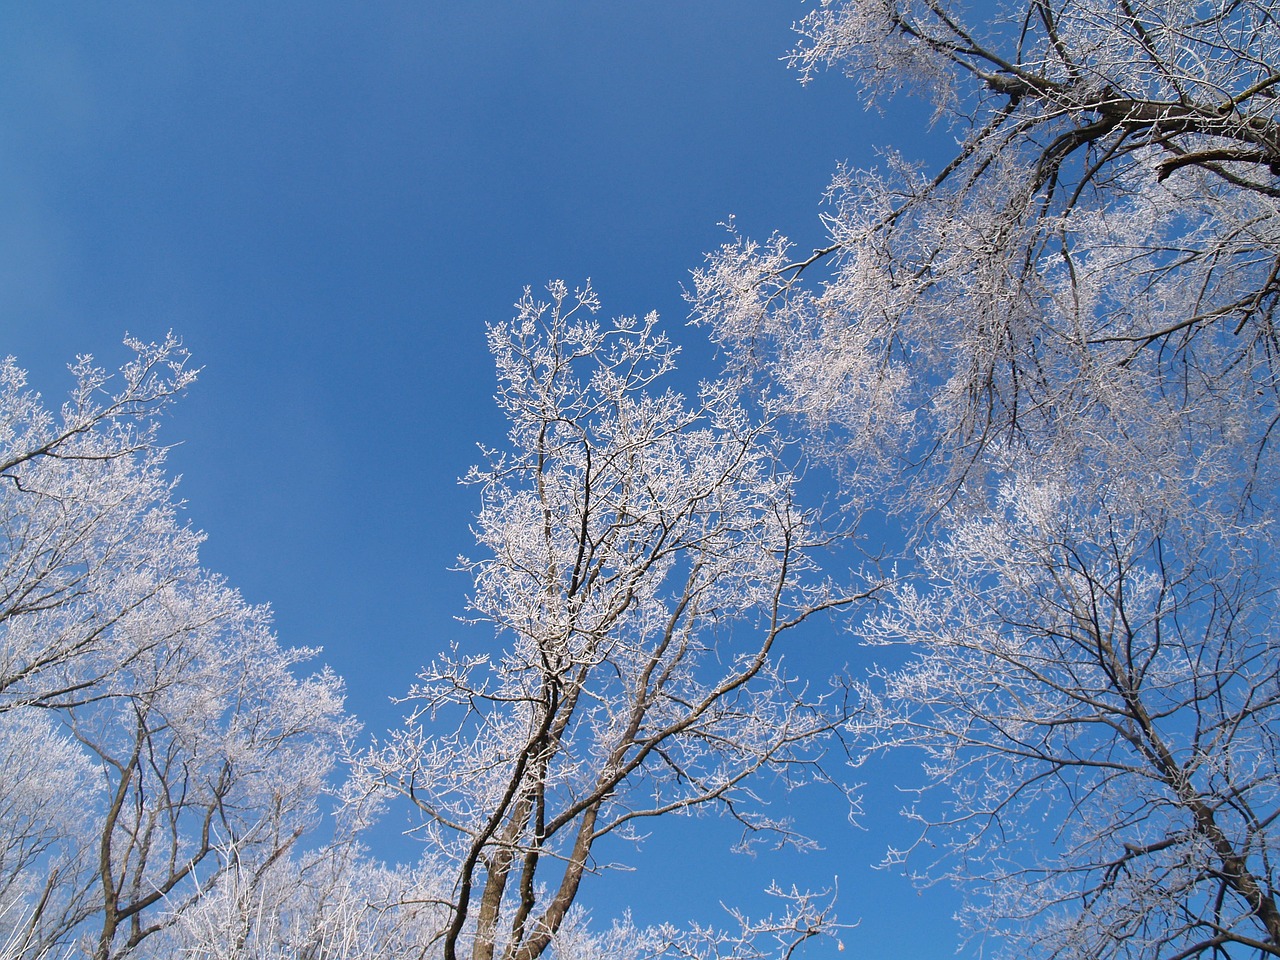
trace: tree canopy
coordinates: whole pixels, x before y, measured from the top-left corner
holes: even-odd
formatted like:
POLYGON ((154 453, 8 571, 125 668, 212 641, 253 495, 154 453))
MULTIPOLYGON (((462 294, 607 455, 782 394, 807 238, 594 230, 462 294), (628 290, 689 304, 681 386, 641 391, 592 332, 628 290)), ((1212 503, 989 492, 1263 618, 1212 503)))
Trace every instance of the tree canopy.
POLYGON ((1277 800, 1275 586, 1277 348, 1277 25, 1269 3, 1030 2, 977 21, 953 3, 825 2, 804 17, 792 63, 807 77, 826 65, 850 75, 875 105, 903 89, 926 91, 960 148, 940 169, 925 169, 893 153, 877 171, 840 170, 827 194, 826 241, 806 256, 780 235, 761 242, 733 236, 696 274, 691 303, 745 377, 775 391, 810 436, 814 452, 835 462, 853 503, 879 502, 916 531, 890 605, 860 628, 865 641, 906 647, 906 665, 852 680, 859 706, 849 733, 869 752, 914 748, 923 753, 922 797, 906 811, 921 829, 906 858, 923 879, 952 878, 968 896, 971 929, 1012 938, 1013 951, 1060 957, 1233 955, 1280 952, 1275 869, 1277 800))
POLYGON ((201 534, 184 521, 156 424, 196 377, 179 341, 128 342, 134 357, 114 376, 82 357, 66 404, 49 409, 12 358, 0 366, 0 957, 441 958, 790 957, 838 930, 831 891, 778 885, 779 912, 760 920, 731 909, 729 929, 592 921, 581 893, 619 847, 670 816, 714 812, 740 827, 744 843, 813 844, 766 795, 822 785, 856 808, 850 776, 882 777, 884 755, 919 761, 885 865, 960 888, 966 929, 985 952, 1070 959, 1280 956, 1280 637, 1276 636, 1280 398, 1274 313, 1280 286, 1280 28, 1270 1, 1030 0, 973 11, 943 0, 819 0, 799 21, 790 63, 804 82, 829 69, 849 76, 875 110, 922 93, 955 151, 936 164, 887 149, 878 168, 836 170, 812 244, 731 234, 692 275, 691 315, 719 346, 724 369, 682 393, 672 386, 677 352, 652 315, 604 320, 590 284, 524 291, 510 320, 487 328, 507 433, 464 479, 477 492, 468 618, 484 640, 437 651, 403 695, 411 714, 400 729, 364 735, 344 712, 341 680, 273 636, 270 616, 200 564, 201 534), (848 643, 852 667, 837 679, 804 674, 783 653, 818 622, 824 644, 848 643), (390 806, 411 814, 409 862, 388 866, 361 846, 362 831, 390 806), (824 559, 852 544, 872 559, 850 573, 824 559))

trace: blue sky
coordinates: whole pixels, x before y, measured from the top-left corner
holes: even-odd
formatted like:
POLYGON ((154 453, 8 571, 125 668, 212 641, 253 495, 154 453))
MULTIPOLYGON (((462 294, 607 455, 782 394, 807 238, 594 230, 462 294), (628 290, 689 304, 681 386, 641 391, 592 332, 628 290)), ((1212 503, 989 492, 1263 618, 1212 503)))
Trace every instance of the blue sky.
MULTIPOLYGON (((733 214, 743 232, 762 237, 775 229, 817 244, 819 197, 838 161, 867 165, 888 144, 925 159, 948 147, 946 131, 926 132, 920 103, 867 114, 851 82, 827 75, 804 89, 782 61, 804 6, 785 2, 487 2, 104 4, 53 1, 0 8, 0 351, 15 354, 51 400, 66 390, 65 363, 81 351, 117 364, 125 331, 149 340, 177 331, 205 371, 164 429, 192 522, 210 535, 203 557, 254 602, 271 602, 283 642, 325 647, 323 658, 349 681, 349 707, 376 733, 398 717, 388 698, 406 690, 416 669, 458 634, 467 581, 447 568, 472 545, 468 527, 476 492, 456 485, 481 443, 500 444, 504 429, 490 398, 494 380, 483 325, 506 318, 523 285, 590 277, 609 314, 659 311, 685 351, 685 371, 709 376, 716 364, 700 330, 686 328, 681 286, 733 214)), ((839 872, 843 919, 863 921, 845 940, 854 957, 907 950, 919 957, 953 954, 952 897, 867 867, 904 828, 893 815, 902 798, 883 782, 871 785, 860 831, 822 796, 796 798, 796 810, 829 849, 808 859, 731 858, 732 829, 701 821, 661 825, 629 874, 600 881, 583 898, 601 920, 630 905, 639 921, 717 919, 717 901, 752 903, 768 880, 822 886, 839 872)), ((806 642, 848 645, 834 630, 817 629, 806 642)))

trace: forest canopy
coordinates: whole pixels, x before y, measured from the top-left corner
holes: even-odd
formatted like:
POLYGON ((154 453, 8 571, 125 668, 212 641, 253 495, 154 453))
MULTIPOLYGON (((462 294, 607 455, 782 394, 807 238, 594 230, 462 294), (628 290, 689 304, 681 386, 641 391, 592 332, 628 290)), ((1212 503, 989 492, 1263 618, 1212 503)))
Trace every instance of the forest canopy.
MULTIPOLYGON (((817 956, 841 937, 833 877, 777 882, 773 915, 755 918, 731 905, 723 927, 590 916, 586 892, 617 855, 680 816, 716 816, 738 827, 744 847, 816 847, 785 809, 792 791, 828 791, 842 813, 858 811, 857 781, 892 776, 908 800, 884 864, 960 891, 962 935, 985 954, 1082 959, 1280 956, 1276 823, 1280 810, 1280 649, 1277 624, 1277 294, 1280 289, 1280 30, 1271 4, 1040 0, 973 12, 940 0, 827 0, 801 9, 790 64, 802 82, 828 70, 847 75, 871 109, 896 110, 906 92, 925 95, 956 149, 940 162, 887 149, 880 166, 836 168, 812 240, 733 233, 695 269, 687 294, 696 334, 712 337, 722 368, 678 377, 676 349, 654 315, 610 317, 589 282, 524 289, 510 319, 486 318, 505 438, 487 440, 471 473, 474 545, 462 545, 472 643, 435 644, 416 678, 389 678, 408 715, 399 729, 362 731, 316 651, 278 641, 269 615, 201 563, 203 536, 186 519, 159 424, 197 376, 179 339, 126 341, 132 357, 114 374, 80 357, 67 401, 51 408, 11 357, 0 378, 0 959, 149 957, 736 958, 817 956), (366 848, 369 828, 389 813, 410 823, 396 865, 366 848), (796 644, 845 645, 851 666, 835 676, 811 672, 796 644)), ((845 891, 839 914, 850 923, 876 906, 845 891)))

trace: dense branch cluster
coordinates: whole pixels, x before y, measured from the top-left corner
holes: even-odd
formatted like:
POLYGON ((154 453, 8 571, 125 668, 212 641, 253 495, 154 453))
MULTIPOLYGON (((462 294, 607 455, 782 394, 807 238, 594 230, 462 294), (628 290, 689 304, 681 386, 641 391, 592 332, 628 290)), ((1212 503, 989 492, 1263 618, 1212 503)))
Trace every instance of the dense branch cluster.
MULTIPOLYGON (((489 330, 500 379, 498 399, 510 422, 509 445, 468 477, 483 493, 475 531, 484 555, 463 563, 476 579, 471 611, 496 629, 501 652, 442 655, 424 672, 409 698, 417 710, 407 729, 365 761, 369 782, 409 797, 421 811, 431 859, 457 878, 442 946, 447 960, 466 948, 475 959, 534 960, 563 930, 599 840, 610 834, 633 838, 651 818, 715 807, 739 821, 747 832, 804 844, 787 823, 762 811, 751 784, 763 772, 788 785, 833 778, 822 762, 825 743, 845 717, 842 698, 819 694, 786 670, 778 647, 781 637, 815 614, 849 605, 858 597, 814 576, 813 553, 832 538, 795 500, 793 479, 778 458, 779 441, 768 420, 753 420, 722 383, 705 383, 696 404, 657 386, 673 367, 675 350, 656 328, 656 316, 597 324, 591 288, 573 293, 557 282, 545 302, 526 292, 514 321, 489 330)), ((796 895, 800 912, 782 924, 802 938, 819 931, 808 895, 796 895)))
POLYGON ((130 343, 137 355, 120 373, 118 387, 85 357, 73 369, 77 386, 59 415, 46 409, 11 359, 0 370, 0 938, 6 957, 51 956, 68 947, 94 958, 176 954, 173 939, 210 889, 219 888, 232 869, 261 869, 285 856, 316 814, 315 805, 345 729, 339 680, 324 671, 300 680, 293 672, 312 652, 280 647, 270 632, 268 615, 198 566, 199 534, 180 522, 155 435, 156 418, 194 377, 176 340, 157 345, 130 343))
POLYGON ((803 18, 793 62, 806 78, 829 65, 857 80, 872 103, 902 88, 931 91, 938 117, 961 143, 950 162, 928 174, 893 155, 879 171, 840 170, 828 194, 825 243, 799 258, 786 238, 730 240, 697 274, 690 300, 746 378, 766 381, 811 431, 814 448, 837 463, 855 502, 875 497, 916 531, 889 605, 860 629, 872 646, 903 646, 906 665, 850 681, 858 702, 849 732, 869 754, 910 747, 923 755, 922 795, 906 811, 921 829, 903 858, 923 881, 951 878, 968 894, 971 929, 1011 937, 1013 952, 1066 957, 1280 954, 1274 819, 1280 813, 1275 614, 1277 350, 1274 316, 1280 271, 1276 86, 1280 79, 1280 29, 1270 3, 1028 2, 985 24, 940 0, 826 1, 803 18))
POLYGON ((1217 11, 1196 4, 1029 4, 1012 19, 971 28, 943 3, 825 3, 800 23, 806 40, 793 57, 807 74, 825 63, 845 69, 874 97, 902 83, 934 91, 941 121, 957 129, 963 144, 951 162, 930 175, 893 155, 881 171, 841 171, 831 186, 825 222, 830 239, 810 256, 796 259, 784 237, 761 244, 737 238, 710 257, 692 292, 696 316, 713 326, 716 337, 747 359, 775 351, 774 378, 827 443, 839 443, 850 465, 907 470, 929 455, 956 480, 991 442, 1035 444, 1118 434, 1117 420, 1144 431, 1116 455, 1150 460, 1180 421, 1227 422, 1249 434, 1241 449, 1261 453, 1273 428, 1277 221, 1273 147, 1276 26, 1266 4, 1232 3, 1217 11))

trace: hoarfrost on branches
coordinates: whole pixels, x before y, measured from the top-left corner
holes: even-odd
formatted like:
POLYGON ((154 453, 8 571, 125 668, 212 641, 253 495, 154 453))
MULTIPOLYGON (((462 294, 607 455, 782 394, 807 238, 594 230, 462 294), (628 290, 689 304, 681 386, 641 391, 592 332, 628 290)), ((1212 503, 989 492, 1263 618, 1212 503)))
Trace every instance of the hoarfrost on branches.
POLYGON ((1280 124, 1277 117, 1280 30, 1270 3, 1021 2, 984 24, 942 0, 823 0, 801 20, 793 64, 807 80, 827 66, 848 74, 878 106, 899 90, 925 91, 958 149, 944 165, 928 170, 890 152, 879 170, 839 169, 826 196, 825 239, 808 255, 780 235, 763 243, 735 235, 694 275, 692 310, 725 348, 741 383, 764 382, 838 468, 853 504, 881 503, 913 533, 890 604, 862 630, 870 643, 905 645, 907 664, 852 684, 860 700, 850 729, 873 751, 911 747, 923 752, 924 795, 907 811, 921 829, 908 861, 924 881, 951 878, 971 896, 971 927, 1012 937, 1011 952, 1070 957, 1278 954, 1275 698, 1277 340, 1274 319, 1280 276, 1280 124))
POLYGON ((84 356, 72 368, 76 386, 58 415, 47 409, 12 359, 0 366, 0 758, 0 914, 13 957, 55 956, 68 949, 99 959, 143 955, 173 930, 233 865, 253 864, 256 870, 284 855, 312 824, 339 741, 350 733, 338 679, 324 670, 301 679, 294 673, 314 652, 281 647, 270 632, 269 616, 198 565, 200 534, 181 522, 156 435, 157 418, 195 377, 178 342, 171 338, 159 345, 128 341, 136 356, 113 379, 84 356))
MULTIPOLYGON (((466 477, 482 494, 474 529, 482 555, 461 562, 474 578, 471 617, 492 626, 501 645, 490 652, 444 654, 424 670, 408 698, 415 712, 404 730, 364 758, 367 787, 402 794, 418 806, 429 860, 451 872, 451 918, 441 942, 447 960, 466 950, 476 959, 533 960, 564 937, 566 950, 590 952, 585 932, 570 938, 572 910, 585 875, 599 869, 592 849, 606 835, 638 838, 654 818, 713 808, 741 823, 746 844, 761 839, 804 846, 810 842, 758 803, 751 784, 765 771, 783 785, 835 781, 823 754, 846 713, 840 693, 819 691, 787 670, 779 648, 784 637, 810 617, 848 606, 866 591, 841 591, 818 573, 814 556, 837 535, 795 501, 795 480, 779 457, 783 446, 769 418, 751 416, 724 382, 704 383, 695 402, 661 386, 677 355, 652 316, 598 323, 595 293, 554 283, 545 302, 526 290, 513 320, 488 332, 500 379, 497 399, 510 424, 506 450, 494 450, 466 477)), ((799 893, 775 933, 790 929, 797 943, 835 922, 799 893)), ((683 950, 672 936, 650 931, 670 952, 683 950)), ((706 936, 691 957, 715 954, 706 936)))

